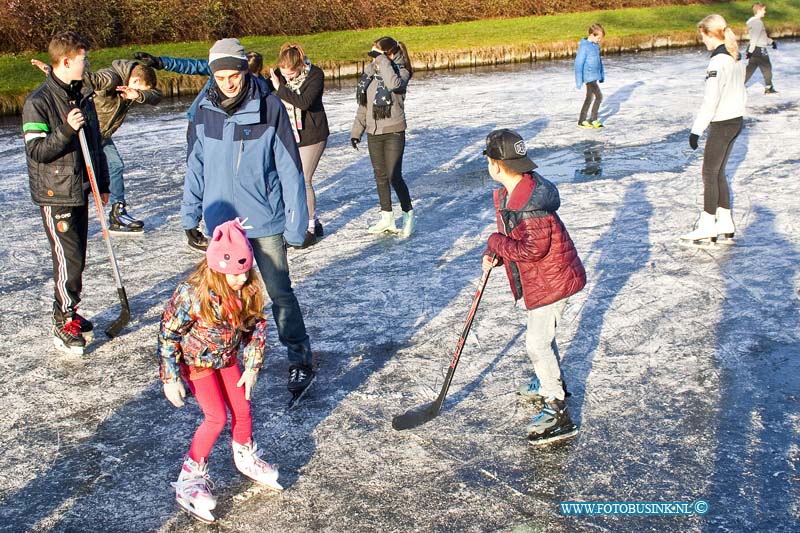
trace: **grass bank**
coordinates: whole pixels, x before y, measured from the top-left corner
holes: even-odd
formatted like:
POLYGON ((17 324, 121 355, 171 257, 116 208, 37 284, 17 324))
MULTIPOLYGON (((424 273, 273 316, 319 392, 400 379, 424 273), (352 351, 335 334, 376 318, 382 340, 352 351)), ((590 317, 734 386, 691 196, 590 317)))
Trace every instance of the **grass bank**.
MULTIPOLYGON (((363 68, 365 52, 375 38, 388 34, 407 43, 416 69, 439 69, 548 59, 571 56, 591 23, 600 21, 608 32, 603 44, 604 54, 664 47, 695 45, 698 41, 695 23, 712 11, 722 14, 740 37, 744 34, 746 20, 752 15, 751 0, 711 4, 597 11, 510 19, 493 19, 436 26, 375 28, 367 30, 329 32, 299 36, 243 37, 242 42, 247 49, 262 52, 267 64, 272 64, 281 44, 288 40, 300 42, 313 62, 321 66, 330 78, 354 76, 363 68)), ((25 55, 0 55, 0 114, 18 114, 26 94, 42 82, 41 74, 28 63, 32 56, 47 61, 44 53, 35 56, 25 55)), ((93 70, 107 66, 116 58, 130 58, 135 50, 145 50, 156 55, 183 57, 207 57, 210 42, 187 42, 135 47, 108 48, 90 51, 90 58, 93 70)), ((795 0, 770 0, 766 24, 773 36, 800 36, 800 3, 795 0)), ((194 94, 204 83, 205 79, 159 72, 159 85, 167 95, 194 94)))

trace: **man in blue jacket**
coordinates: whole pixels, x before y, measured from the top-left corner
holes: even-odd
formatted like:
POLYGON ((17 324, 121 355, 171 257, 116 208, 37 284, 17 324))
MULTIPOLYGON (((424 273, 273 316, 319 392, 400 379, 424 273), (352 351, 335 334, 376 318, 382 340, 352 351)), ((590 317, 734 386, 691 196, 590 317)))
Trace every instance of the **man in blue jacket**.
POLYGON ((295 398, 302 394, 314 378, 310 344, 299 305, 291 285, 285 244, 302 245, 308 221, 305 187, 300 157, 285 108, 277 97, 268 94, 249 72, 245 52, 238 39, 218 40, 210 50, 209 65, 214 81, 198 105, 190 126, 192 143, 189 147, 182 208, 182 225, 186 231, 197 231, 202 217, 209 233, 219 224, 237 217, 245 219, 257 264, 271 300, 279 339, 288 348, 289 368, 289 389, 295 398))

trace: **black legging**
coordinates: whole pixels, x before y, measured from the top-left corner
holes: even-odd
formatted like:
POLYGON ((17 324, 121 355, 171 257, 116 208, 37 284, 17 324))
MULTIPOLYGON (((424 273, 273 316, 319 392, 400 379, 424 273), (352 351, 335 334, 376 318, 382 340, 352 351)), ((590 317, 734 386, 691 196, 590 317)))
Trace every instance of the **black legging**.
POLYGON ((739 117, 732 119, 711 123, 707 140, 705 144, 702 171, 704 190, 704 209, 707 213, 716 214, 717 207, 730 209, 730 191, 725 173, 725 169, 732 147, 742 128, 743 118, 739 117))
POLYGON ((412 204, 408 188, 402 177, 402 162, 405 144, 405 132, 372 135, 367 134, 368 148, 374 171, 381 211, 392 211, 390 184, 394 189, 401 204, 402 210, 406 212, 412 210, 412 204))
POLYGON ((592 105, 590 121, 595 121, 597 118, 598 110, 603 98, 597 81, 594 81, 586 83, 586 96, 580 113, 579 124, 586 120, 588 110, 593 98, 595 103, 592 105))

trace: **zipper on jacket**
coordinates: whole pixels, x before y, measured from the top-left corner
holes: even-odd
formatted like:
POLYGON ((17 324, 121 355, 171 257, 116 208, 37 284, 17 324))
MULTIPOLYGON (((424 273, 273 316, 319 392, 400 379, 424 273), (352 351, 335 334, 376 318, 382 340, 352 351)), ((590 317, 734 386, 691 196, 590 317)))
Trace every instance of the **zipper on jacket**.
POLYGON ((240 148, 237 159, 235 171, 235 174, 238 178, 238 174, 242 157, 244 150, 244 140, 243 138, 240 142, 240 148))

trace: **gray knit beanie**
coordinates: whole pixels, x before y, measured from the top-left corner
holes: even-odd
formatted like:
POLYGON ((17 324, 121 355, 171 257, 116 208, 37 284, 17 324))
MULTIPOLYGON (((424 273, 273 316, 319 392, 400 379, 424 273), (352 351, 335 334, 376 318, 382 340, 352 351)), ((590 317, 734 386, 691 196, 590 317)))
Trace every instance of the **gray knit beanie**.
POLYGON ((210 50, 209 57, 209 66, 212 72, 216 72, 220 70, 248 70, 248 64, 244 48, 236 38, 226 38, 216 41, 210 50))

